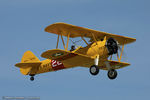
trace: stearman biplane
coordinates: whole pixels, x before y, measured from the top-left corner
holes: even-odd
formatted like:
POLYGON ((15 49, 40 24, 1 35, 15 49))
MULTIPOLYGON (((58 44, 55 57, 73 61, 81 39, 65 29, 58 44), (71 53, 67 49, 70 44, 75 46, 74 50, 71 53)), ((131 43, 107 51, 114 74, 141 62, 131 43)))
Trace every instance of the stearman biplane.
POLYGON ((113 34, 94 30, 81 27, 68 24, 64 23, 55 23, 45 28, 45 31, 51 33, 58 35, 56 49, 48 50, 42 53, 40 57, 46 58, 45 60, 41 61, 30 51, 26 51, 23 56, 20 63, 17 63, 15 66, 20 68, 21 73, 24 75, 31 75, 30 80, 34 81, 34 75, 40 74, 42 73, 55 71, 70 68, 77 67, 79 66, 89 68, 90 73, 93 75, 97 75, 99 72, 99 70, 107 70, 109 79, 114 79, 117 77, 117 73, 116 69, 119 69, 130 65, 131 64, 125 62, 121 62, 121 60, 124 48, 124 44, 125 45, 133 42, 137 40, 134 38, 127 37, 113 34), (72 38, 78 38, 76 37, 81 37, 81 38, 85 43, 88 46, 82 47, 80 46, 76 48, 72 45, 70 50, 68 50, 69 39, 72 38), (64 49, 65 50, 59 49, 58 50, 59 39, 60 38, 61 38, 64 49), (116 55, 117 60, 112 60, 112 55, 116 55), (62 37, 67 37, 67 43, 64 42, 64 38, 62 37), (85 37, 86 38, 90 38, 90 42, 86 41, 85 37), (118 52, 119 46, 121 46, 121 52, 118 52))

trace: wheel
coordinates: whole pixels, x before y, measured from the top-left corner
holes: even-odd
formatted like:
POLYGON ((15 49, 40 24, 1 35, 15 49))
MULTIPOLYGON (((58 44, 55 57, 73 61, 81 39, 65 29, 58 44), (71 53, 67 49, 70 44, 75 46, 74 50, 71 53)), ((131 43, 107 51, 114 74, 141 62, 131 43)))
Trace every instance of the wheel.
POLYGON ((93 75, 97 75, 99 73, 99 69, 98 66, 94 65, 90 67, 90 73, 93 75))
POLYGON ((115 79, 117 76, 117 71, 114 69, 110 69, 112 70, 109 70, 107 74, 110 80, 111 79, 115 79))
POLYGON ((32 77, 31 75, 30 80, 33 81, 34 79, 33 75, 32 77))

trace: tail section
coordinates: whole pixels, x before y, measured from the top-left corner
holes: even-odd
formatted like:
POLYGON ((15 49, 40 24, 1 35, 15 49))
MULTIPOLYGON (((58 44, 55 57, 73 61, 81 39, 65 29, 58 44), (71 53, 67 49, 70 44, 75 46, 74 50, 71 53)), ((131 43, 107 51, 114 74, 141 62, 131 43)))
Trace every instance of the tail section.
POLYGON ((23 56, 21 60, 21 63, 30 62, 34 62, 41 61, 30 51, 26 51, 23 56))
POLYGON ((23 56, 20 63, 15 64, 15 66, 20 68, 20 72, 24 75, 26 75, 30 74, 30 73, 34 66, 34 68, 37 68, 39 66, 40 66, 41 63, 39 59, 30 51, 26 51, 23 56))

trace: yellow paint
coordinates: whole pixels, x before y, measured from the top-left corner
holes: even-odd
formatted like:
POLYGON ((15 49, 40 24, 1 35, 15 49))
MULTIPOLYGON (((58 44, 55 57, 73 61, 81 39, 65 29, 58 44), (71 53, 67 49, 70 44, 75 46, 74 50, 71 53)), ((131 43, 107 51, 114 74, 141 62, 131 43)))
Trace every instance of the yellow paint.
POLYGON ((68 50, 68 46, 70 33, 68 33, 67 40, 67 44, 65 50, 68 50))
POLYGON ((64 23, 55 23, 51 25, 50 25, 44 29, 46 30, 44 31, 55 34, 60 34, 60 31, 62 35, 67 37, 68 33, 70 33, 70 37, 73 38, 78 37, 82 37, 91 38, 91 43, 93 38, 93 35, 92 37, 91 33, 95 35, 99 40, 105 38, 103 37, 107 36, 107 39, 111 37, 112 37, 116 40, 117 40, 120 45, 132 43, 133 42, 137 40, 134 38, 123 36, 118 35, 105 32, 94 30, 86 28, 73 25, 64 23), (126 40, 125 44, 124 42, 123 39, 124 40, 126 40))
POLYGON ((58 34, 57 41, 56 50, 58 47, 59 39, 59 35, 58 34))
MULTIPOLYGON (((35 56, 34 55, 31 51, 26 51, 28 52, 25 52, 22 58, 22 60, 26 61, 25 62, 21 61, 20 63, 15 64, 15 66, 20 68, 20 72, 24 75, 33 74, 38 74, 48 72, 54 71, 54 69, 52 67, 51 63, 51 59, 46 59, 42 61, 37 60, 39 59, 36 60, 32 58, 38 58, 35 56)), ((68 65, 65 63, 63 63, 65 67, 66 68, 70 68, 70 65, 68 65)))
POLYGON ((61 33, 61 37, 63 44, 65 50, 65 44, 63 39, 63 35, 61 33))
MULTIPOLYGON (((45 29, 46 32, 55 33, 53 34, 58 34, 56 49, 48 50, 42 53, 41 57, 48 58, 42 61, 41 61, 30 51, 25 52, 21 60, 21 62, 16 64, 15 66, 20 68, 20 72, 24 75, 34 74, 38 74, 48 72, 55 71, 54 68, 53 66, 52 68, 52 61, 51 59, 59 61, 63 64, 65 68, 70 68, 80 66, 85 67, 89 67, 94 64, 94 61, 96 57, 99 57, 99 62, 98 64, 99 68, 104 69, 102 70, 107 70, 106 66, 104 62, 107 61, 108 61, 112 64, 112 68, 117 69, 122 68, 131 64, 123 62, 118 61, 114 61, 108 60, 109 54, 108 56, 108 51, 105 45, 108 38, 112 37, 119 42, 120 45, 123 45, 122 51, 123 51, 124 45, 130 43, 134 42, 136 39, 133 38, 116 35, 104 32, 98 31, 93 30, 72 25, 63 23, 56 23, 49 26, 45 29), (87 45, 86 47, 78 47, 76 50, 72 51, 67 51, 68 47, 69 37, 73 37, 71 38, 77 37, 81 37, 83 40, 87 45), (61 37, 63 44, 65 50, 58 49, 59 35, 61 35, 61 37), (83 37, 91 38, 92 43, 88 44, 83 37), (67 42, 66 47, 64 41, 62 36, 67 36, 67 42), (127 41, 123 42, 124 38, 127 41), (121 67, 116 67, 119 66, 121 67)), ((121 60, 122 52, 121 54, 120 58, 121 60)))
POLYGON ((122 49, 121 54, 119 60, 120 63, 122 56, 124 48, 124 45, 122 45, 122 49))

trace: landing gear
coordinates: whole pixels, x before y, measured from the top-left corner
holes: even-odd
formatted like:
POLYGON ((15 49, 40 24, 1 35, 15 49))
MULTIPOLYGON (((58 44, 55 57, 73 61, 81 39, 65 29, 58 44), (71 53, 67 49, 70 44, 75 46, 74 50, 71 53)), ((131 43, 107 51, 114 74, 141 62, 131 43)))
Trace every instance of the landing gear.
POLYGON ((96 64, 94 65, 92 65, 89 70, 91 71, 89 72, 93 75, 97 75, 99 73, 99 69, 98 65, 99 61, 99 55, 97 55, 94 63, 96 64))
POLYGON ((99 73, 99 69, 98 66, 94 65, 90 67, 90 73, 93 75, 97 75, 99 73))
POLYGON ((110 80, 111 79, 115 79, 117 76, 117 71, 116 70, 111 68, 110 64, 107 60, 105 63, 106 65, 107 70, 108 68, 108 73, 107 74, 110 80))
POLYGON ((34 78, 35 74, 30 74, 31 77, 30 78, 31 81, 34 81, 34 78))
POLYGON ((112 69, 108 70, 107 76, 108 74, 109 79, 115 79, 117 76, 117 71, 115 69, 112 69))
POLYGON ((33 75, 32 77, 31 75, 30 80, 33 81, 34 79, 33 75))

